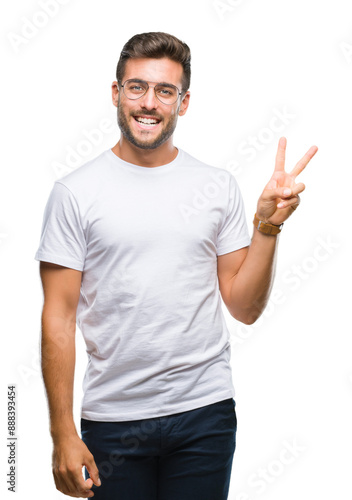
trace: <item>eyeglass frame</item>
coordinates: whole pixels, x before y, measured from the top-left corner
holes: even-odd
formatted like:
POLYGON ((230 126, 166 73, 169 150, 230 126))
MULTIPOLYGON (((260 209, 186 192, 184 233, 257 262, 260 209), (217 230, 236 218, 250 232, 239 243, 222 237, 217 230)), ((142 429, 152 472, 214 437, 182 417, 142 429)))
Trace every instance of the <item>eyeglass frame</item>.
POLYGON ((122 87, 125 97, 129 99, 130 100, 137 100, 145 96, 150 88, 154 88, 154 94, 158 101, 166 105, 172 105, 176 103, 183 92, 182 91, 180 92, 178 87, 176 85, 166 82, 149 82, 151 83, 155 83, 154 87, 148 84, 150 83, 146 81, 141 79, 135 78, 131 78, 126 80, 123 84, 118 84, 122 87), (168 85, 176 88, 178 93, 176 101, 172 103, 166 103, 162 102, 155 92, 155 87, 158 85, 168 85), (147 86, 145 93, 140 96, 136 98, 131 98, 126 95, 124 87, 125 85, 128 81, 135 81, 138 83, 145 83, 147 86))

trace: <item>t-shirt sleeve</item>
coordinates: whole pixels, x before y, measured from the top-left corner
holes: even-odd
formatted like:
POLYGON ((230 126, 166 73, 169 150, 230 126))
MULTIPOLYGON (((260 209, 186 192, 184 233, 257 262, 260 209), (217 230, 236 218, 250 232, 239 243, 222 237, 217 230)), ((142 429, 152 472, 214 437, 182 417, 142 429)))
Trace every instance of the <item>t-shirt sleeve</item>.
POLYGON ((219 230, 217 238, 217 255, 222 255, 237 250, 246 246, 250 245, 251 241, 246 220, 244 204, 240 190, 236 180, 232 174, 230 173, 228 207, 226 216, 219 230))
POLYGON ((76 199, 68 188, 60 182, 56 181, 52 189, 45 207, 41 231, 40 243, 34 258, 39 261, 44 261, 53 263, 78 270, 83 271, 86 253, 86 242, 81 222, 79 208, 76 199))

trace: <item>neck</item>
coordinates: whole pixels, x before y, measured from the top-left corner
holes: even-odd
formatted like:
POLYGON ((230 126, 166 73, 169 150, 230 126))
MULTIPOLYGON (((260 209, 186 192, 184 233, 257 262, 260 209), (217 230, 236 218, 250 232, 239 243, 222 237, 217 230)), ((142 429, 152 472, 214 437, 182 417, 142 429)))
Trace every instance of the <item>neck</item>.
POLYGON ((135 146, 125 139, 121 133, 120 141, 111 149, 118 157, 127 162, 141 166, 148 167, 155 167, 164 165, 171 162, 176 158, 178 151, 172 142, 172 138, 157 148, 155 149, 142 149, 135 146))

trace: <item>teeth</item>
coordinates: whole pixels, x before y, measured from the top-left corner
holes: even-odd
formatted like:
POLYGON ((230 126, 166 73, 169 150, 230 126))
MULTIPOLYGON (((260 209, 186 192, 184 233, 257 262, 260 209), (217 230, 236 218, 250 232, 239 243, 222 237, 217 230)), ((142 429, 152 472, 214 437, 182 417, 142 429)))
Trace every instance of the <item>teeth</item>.
POLYGON ((136 120, 141 123, 148 124, 155 124, 158 122, 154 119, 149 119, 137 117, 136 120))

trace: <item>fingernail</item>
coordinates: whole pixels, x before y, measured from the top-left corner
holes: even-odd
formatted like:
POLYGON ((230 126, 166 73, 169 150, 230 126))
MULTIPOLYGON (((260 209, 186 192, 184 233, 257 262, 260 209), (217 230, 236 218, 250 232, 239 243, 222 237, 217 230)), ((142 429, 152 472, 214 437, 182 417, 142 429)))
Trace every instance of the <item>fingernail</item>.
POLYGON ((99 486, 101 485, 101 481, 99 477, 97 482, 99 486))
POLYGON ((287 188, 285 190, 284 188, 283 194, 286 195, 290 195, 291 194, 291 190, 287 188))

